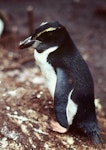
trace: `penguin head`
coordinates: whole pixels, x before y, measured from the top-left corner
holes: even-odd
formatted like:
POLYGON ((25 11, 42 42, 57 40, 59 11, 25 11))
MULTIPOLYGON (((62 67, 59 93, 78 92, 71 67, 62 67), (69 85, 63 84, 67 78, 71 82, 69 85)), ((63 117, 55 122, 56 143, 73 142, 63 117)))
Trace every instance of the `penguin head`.
MULTIPOLYGON (((64 26, 62 26, 59 22, 55 21, 56 22, 46 22, 41 24, 40 27, 37 28, 32 35, 25 39, 24 41, 20 42, 19 48, 21 49, 28 48, 32 47, 32 48, 37 50, 40 54, 41 53, 47 50, 48 49, 55 47, 57 48, 55 49, 58 49, 64 40, 65 38, 65 34, 66 36, 67 32, 64 26)), ((54 48, 53 50, 55 50, 54 48)))

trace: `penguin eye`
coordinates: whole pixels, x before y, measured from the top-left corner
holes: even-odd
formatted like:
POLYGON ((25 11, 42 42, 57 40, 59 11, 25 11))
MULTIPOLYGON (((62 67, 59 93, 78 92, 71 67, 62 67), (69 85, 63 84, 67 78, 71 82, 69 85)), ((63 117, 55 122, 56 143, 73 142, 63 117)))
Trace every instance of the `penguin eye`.
POLYGON ((53 32, 45 32, 41 34, 38 38, 38 40, 45 41, 46 41, 50 40, 53 34, 53 32))
POLYGON ((51 31, 43 33, 43 35, 45 38, 49 38, 54 34, 52 33, 54 32, 51 31))
POLYGON ((49 32, 47 33, 49 37, 53 35, 53 32, 49 32))

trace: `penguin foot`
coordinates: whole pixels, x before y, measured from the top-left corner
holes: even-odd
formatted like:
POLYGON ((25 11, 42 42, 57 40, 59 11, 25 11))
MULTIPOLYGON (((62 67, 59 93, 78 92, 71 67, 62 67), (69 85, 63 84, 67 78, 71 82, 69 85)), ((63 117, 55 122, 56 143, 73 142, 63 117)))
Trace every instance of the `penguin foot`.
POLYGON ((52 130, 59 133, 65 133, 69 130, 66 128, 62 127, 59 123, 55 121, 51 121, 50 124, 51 130, 52 130))

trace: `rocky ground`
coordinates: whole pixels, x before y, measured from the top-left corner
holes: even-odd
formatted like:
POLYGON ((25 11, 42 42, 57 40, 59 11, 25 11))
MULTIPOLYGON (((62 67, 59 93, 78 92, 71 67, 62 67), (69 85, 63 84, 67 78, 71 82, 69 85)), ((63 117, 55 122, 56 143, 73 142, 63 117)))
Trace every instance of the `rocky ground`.
POLYGON ((106 13, 105 0, 99 1, 93 0, 85 1, 75 0, 67 1, 63 0, 54 2, 53 0, 47 1, 40 0, 35 2, 34 0, 28 1, 29 0, 24 0, 20 2, 17 0, 8 0, 6 3, 2 0, 0 0, 0 11, 5 19, 5 28, 4 33, 1 37, 0 42, 0 150, 61 150, 87 150, 106 149, 106 105, 105 101, 106 97, 106 89, 105 85, 106 77, 106 66, 105 68, 106 57, 105 53, 106 45, 105 38, 106 40, 106 13), (34 27, 38 26, 41 22, 47 20, 57 20, 64 24, 67 28, 80 51, 88 64, 93 76, 95 85, 95 102, 98 121, 102 138, 104 143, 103 147, 96 147, 90 142, 88 138, 71 131, 66 134, 61 134, 55 133, 50 130, 49 123, 50 119, 55 118, 53 108, 53 102, 51 97, 47 89, 43 78, 34 60, 33 55, 33 51, 29 50, 24 50, 20 51, 18 48, 18 44, 20 40, 24 39, 31 31, 34 27), (28 10, 33 8, 33 15, 29 15, 28 10), (32 24, 28 23, 28 22, 32 16, 32 24), (33 17, 35 18, 33 23, 33 17))

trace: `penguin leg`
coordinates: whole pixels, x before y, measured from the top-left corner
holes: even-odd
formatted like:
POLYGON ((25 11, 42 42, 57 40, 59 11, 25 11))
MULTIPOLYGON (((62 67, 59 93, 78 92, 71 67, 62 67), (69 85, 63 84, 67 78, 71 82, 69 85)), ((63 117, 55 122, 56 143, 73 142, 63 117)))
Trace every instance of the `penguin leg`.
POLYGON ((52 120, 50 123, 51 130, 52 130, 59 133, 65 133, 69 130, 68 129, 63 127, 57 122, 52 120))
POLYGON ((64 133, 68 130, 69 126, 68 122, 66 109, 67 107, 68 100, 68 96, 70 92, 72 89, 72 85, 69 81, 69 79, 66 72, 63 72, 65 71, 59 68, 56 70, 57 76, 57 80, 56 87, 54 95, 54 108, 57 121, 58 122, 51 122, 51 126, 54 132, 55 131, 60 133, 64 133))

